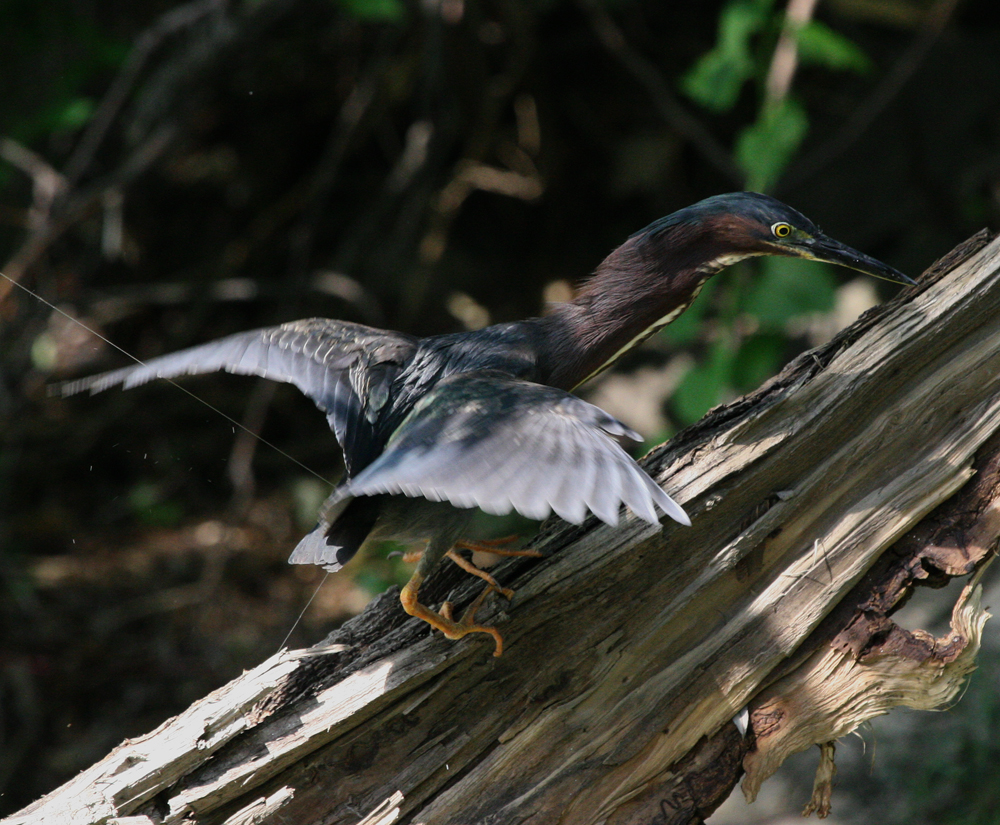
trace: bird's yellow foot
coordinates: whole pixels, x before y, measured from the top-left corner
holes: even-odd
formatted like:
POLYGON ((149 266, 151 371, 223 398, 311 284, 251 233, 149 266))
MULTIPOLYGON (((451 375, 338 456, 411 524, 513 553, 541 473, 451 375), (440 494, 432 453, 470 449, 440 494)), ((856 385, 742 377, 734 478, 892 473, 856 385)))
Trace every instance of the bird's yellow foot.
POLYGON ((464 613, 461 620, 455 621, 452 615, 452 605, 447 602, 443 605, 440 614, 419 603, 418 598, 419 587, 423 580, 423 576, 415 572, 399 594, 404 611, 426 622, 452 640, 460 639, 472 632, 487 633, 493 637, 495 644, 494 656, 499 657, 503 650, 503 639, 497 628, 474 624, 474 616, 488 593, 495 589, 489 584, 464 613))

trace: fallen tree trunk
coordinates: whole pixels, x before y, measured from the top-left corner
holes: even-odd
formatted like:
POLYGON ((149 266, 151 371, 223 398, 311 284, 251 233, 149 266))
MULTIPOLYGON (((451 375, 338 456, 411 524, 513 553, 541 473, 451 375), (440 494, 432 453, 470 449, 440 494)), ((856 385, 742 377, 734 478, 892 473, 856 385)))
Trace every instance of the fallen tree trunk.
MULTIPOLYGON (((279 654, 140 739, 125 742, 107 758, 6 823, 393 823, 697 823, 727 796, 742 773, 748 797, 789 753, 833 740, 897 704, 929 708, 953 699, 974 661, 984 620, 976 580, 1000 540, 1000 246, 982 233, 893 301, 872 311, 830 343, 799 358, 760 390, 714 412, 648 457, 645 464, 693 515, 692 529, 667 525, 659 533, 631 516, 616 530, 592 521, 578 528, 555 524, 538 539, 548 559, 509 561, 496 575, 518 592, 512 603, 489 601, 480 618, 503 627, 504 657, 493 659, 489 637, 450 642, 403 614, 392 590, 316 649, 279 654), (951 633, 943 640, 901 629, 889 617, 915 585, 976 572, 955 608, 951 633)), ((479 588, 444 567, 421 592, 467 603, 479 588)), ((822 812, 827 802, 833 747, 826 745, 813 804, 822 812)))

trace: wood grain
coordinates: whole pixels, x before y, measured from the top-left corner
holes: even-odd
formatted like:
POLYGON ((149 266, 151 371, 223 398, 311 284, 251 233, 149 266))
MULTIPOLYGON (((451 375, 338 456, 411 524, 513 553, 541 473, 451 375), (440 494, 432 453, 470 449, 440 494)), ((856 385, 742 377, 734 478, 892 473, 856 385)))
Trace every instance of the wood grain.
MULTIPOLYGON (((273 657, 145 737, 124 743, 103 761, 5 823, 144 823, 503 823, 697 823, 727 796, 745 769, 749 796, 789 753, 833 739, 900 702, 924 708, 952 700, 973 662, 984 617, 974 582, 957 605, 951 633, 944 641, 904 634, 888 617, 915 584, 981 569, 1000 538, 1000 472, 1000 243, 978 236, 893 301, 868 313, 829 344, 802 356, 759 390, 715 411, 646 458, 646 465, 692 516, 694 527, 653 529, 628 515, 615 530, 592 521, 578 528, 554 523, 539 538, 544 560, 518 559, 493 570, 517 594, 511 603, 490 600, 479 618, 502 626, 507 650, 495 660, 487 637, 451 643, 401 613, 396 592, 386 593, 320 647, 273 657), (730 720, 747 707, 752 728, 744 737, 730 720), (967 541, 947 539, 959 526, 967 541)), ((445 568, 421 592, 468 603, 479 588, 445 568)))

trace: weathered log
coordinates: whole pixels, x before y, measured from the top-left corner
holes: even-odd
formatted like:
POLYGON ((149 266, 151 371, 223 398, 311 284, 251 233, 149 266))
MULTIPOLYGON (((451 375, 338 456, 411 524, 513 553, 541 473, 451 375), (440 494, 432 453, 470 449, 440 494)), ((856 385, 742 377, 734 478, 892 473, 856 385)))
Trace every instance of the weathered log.
MULTIPOLYGON (((592 521, 580 527, 553 524, 537 541, 548 558, 507 562, 496 575, 518 592, 512 603, 489 601, 480 618, 502 625, 507 651, 494 660, 488 636, 451 643, 403 614, 392 590, 316 649, 278 654, 144 737, 126 743, 58 790, 5 821, 9 823, 425 823, 698 823, 730 792, 742 773, 749 798, 788 754, 835 739, 897 704, 928 708, 952 700, 974 661, 984 620, 976 579, 1000 541, 1000 244, 981 234, 891 302, 870 312, 828 344, 802 356, 753 394, 718 409, 646 458, 646 465, 692 513, 692 529, 667 525, 659 532, 628 516, 616 530, 592 521), (889 618, 915 585, 973 573, 944 640, 901 629, 889 618), (733 717, 750 721, 744 736, 733 717)), ((445 567, 421 592, 466 603, 479 588, 445 567)), ((813 806, 823 812, 832 768, 832 747, 826 747, 813 806)))

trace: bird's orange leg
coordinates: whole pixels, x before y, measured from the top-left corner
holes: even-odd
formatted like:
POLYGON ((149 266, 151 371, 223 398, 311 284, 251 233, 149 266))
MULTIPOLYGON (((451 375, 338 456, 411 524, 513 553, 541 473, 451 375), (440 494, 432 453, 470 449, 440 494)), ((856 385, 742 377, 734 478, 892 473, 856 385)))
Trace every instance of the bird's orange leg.
POLYGON ((474 632, 490 633, 495 642, 494 656, 498 657, 502 654, 503 646, 502 636, 496 628, 474 624, 474 616, 486 595, 493 589, 490 585, 473 603, 459 622, 451 617, 451 605, 447 602, 442 608, 441 613, 436 613, 418 602, 418 590, 425 576, 417 570, 400 592, 400 598, 403 608, 407 613, 424 621, 440 631, 449 639, 456 640, 474 632))
POLYGON ((467 560, 453 550, 449 550, 445 555, 463 570, 472 575, 480 578, 487 582, 489 586, 502 594, 508 600, 513 597, 514 591, 508 588, 503 587, 487 572, 474 565, 471 561, 467 560))
POLYGON ((518 540, 518 534, 490 540, 480 540, 476 541, 464 540, 457 541, 455 546, 473 551, 480 551, 506 557, 544 557, 541 552, 531 549, 501 549, 506 545, 518 540))
MULTIPOLYGON (((460 540, 455 543, 455 547, 506 557, 544 557, 544 553, 531 549, 502 549, 504 545, 517 540, 519 536, 513 535, 507 537, 489 540, 460 540)), ((470 573, 486 580, 501 590, 492 579, 480 575, 481 570, 477 567, 475 572, 460 561, 461 557, 449 551, 448 556, 463 569, 470 573)), ((405 563, 417 563, 423 555, 423 550, 399 553, 395 552, 390 554, 390 557, 398 555, 405 563)))
MULTIPOLYGON (((501 656, 503 648, 502 636, 496 628, 475 624, 475 616, 489 592, 496 591, 509 599, 513 597, 515 591, 503 587, 487 572, 477 567, 452 549, 441 553, 442 547, 436 547, 434 552, 416 551, 400 554, 405 562, 418 562, 418 567, 401 591, 400 598, 404 611, 426 622, 450 639, 456 640, 474 632, 488 633, 493 637, 495 644, 494 656, 501 656), (425 577, 441 555, 445 555, 465 571, 486 581, 488 585, 464 613, 461 619, 456 621, 452 614, 452 604, 445 602, 438 613, 421 604, 418 599, 419 588, 425 577)), ((504 538, 479 542, 465 541, 456 542, 454 546, 475 551, 479 550, 506 556, 528 556, 541 557, 542 553, 532 550, 503 550, 502 546, 516 540, 517 535, 504 538)))

